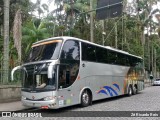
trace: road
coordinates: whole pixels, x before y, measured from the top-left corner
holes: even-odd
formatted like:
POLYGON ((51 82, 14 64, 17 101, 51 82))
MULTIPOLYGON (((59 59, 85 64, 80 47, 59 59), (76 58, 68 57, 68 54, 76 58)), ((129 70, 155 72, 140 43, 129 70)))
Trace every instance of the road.
MULTIPOLYGON (((122 114, 122 116, 125 116, 126 112, 126 111, 130 111, 129 114, 127 112, 127 116, 129 115, 133 115, 138 112, 133 112, 136 111, 141 111, 137 114, 142 115, 137 117, 140 117, 147 114, 143 114, 145 113, 150 114, 150 112, 146 112, 148 111, 151 111, 151 113, 155 113, 155 111, 160 111, 160 86, 152 86, 146 88, 142 91, 137 94, 130 97, 124 96, 117 97, 113 98, 106 99, 93 102, 92 106, 85 107, 83 108, 79 105, 74 106, 60 109, 58 110, 32 110, 29 112, 38 112, 42 113, 43 116, 53 117, 58 116, 63 116, 67 115, 71 116, 72 113, 77 114, 76 117, 83 117, 83 115, 85 116, 88 114, 92 114, 88 116, 90 117, 94 117, 96 116, 101 117, 102 114, 102 116, 105 114, 112 114, 120 112, 120 114, 122 114), (109 113, 105 112, 103 111, 110 111, 109 113), (66 115, 66 114, 67 113, 69 114, 66 115), (119 111, 123 111, 121 112, 119 111), (89 112, 86 112, 87 111, 89 112), (97 112, 98 111, 100 112, 97 112)), ((160 118, 160 112, 159 112, 154 116, 158 115, 160 118)), ((154 117, 154 119, 159 119, 158 117, 154 117)), ((58 117, 57 119, 63 119, 59 117, 58 117)), ((140 120, 142 119, 141 117, 140 120)), ((73 118, 74 116, 73 114, 73 118)), ((121 115, 119 116, 121 117, 121 115)))

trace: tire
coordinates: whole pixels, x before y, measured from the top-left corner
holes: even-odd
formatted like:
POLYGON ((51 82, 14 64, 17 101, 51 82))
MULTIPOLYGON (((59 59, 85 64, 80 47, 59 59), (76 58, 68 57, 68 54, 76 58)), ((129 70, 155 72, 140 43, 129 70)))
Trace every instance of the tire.
POLYGON ((138 92, 137 86, 135 85, 134 84, 133 91, 133 95, 137 94, 138 92))
POLYGON ((87 91, 89 90, 85 90, 82 92, 81 99, 81 105, 82 107, 86 107, 90 105, 91 101, 91 96, 89 92, 87 91))
POLYGON ((132 86, 130 85, 128 88, 128 94, 126 95, 131 96, 133 93, 132 86))

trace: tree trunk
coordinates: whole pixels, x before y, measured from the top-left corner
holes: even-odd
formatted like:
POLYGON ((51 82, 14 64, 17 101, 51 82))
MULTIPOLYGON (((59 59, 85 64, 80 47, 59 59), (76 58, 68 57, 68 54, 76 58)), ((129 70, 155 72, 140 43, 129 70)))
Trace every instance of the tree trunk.
MULTIPOLYGON (((90 15, 90 41, 93 42, 94 42, 94 37, 93 28, 94 30, 93 25, 93 12, 91 12, 90 15)), ((94 9, 93 8, 93 0, 90 0, 90 10, 94 9)))
POLYGON ((21 9, 18 9, 15 15, 13 28, 13 32, 14 44, 15 48, 16 47, 18 54, 18 62, 20 65, 21 61, 21 55, 22 57, 21 52, 21 46, 22 34, 21 25, 22 21, 21 16, 21 9))
POLYGON ((7 83, 9 80, 9 10, 10 0, 4 0, 4 42, 3 51, 4 49, 3 54, 4 54, 3 57, 3 72, 4 70, 3 75, 3 83, 7 83))
POLYGON ((115 47, 117 50, 118 46, 118 40, 117 27, 117 23, 115 22, 114 26, 115 24, 115 47))

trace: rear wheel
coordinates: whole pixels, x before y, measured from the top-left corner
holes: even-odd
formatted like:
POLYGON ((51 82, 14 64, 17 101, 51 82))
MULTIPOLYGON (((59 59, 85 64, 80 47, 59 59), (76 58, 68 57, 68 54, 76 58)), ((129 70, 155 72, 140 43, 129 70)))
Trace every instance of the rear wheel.
POLYGON ((134 93, 133 92, 131 84, 128 88, 128 96, 130 96, 134 93))
POLYGON ((133 93, 134 95, 138 93, 137 85, 134 85, 133 89, 133 93))
POLYGON ((89 106, 91 101, 91 96, 89 92, 87 91, 89 90, 85 90, 82 92, 81 99, 81 105, 84 107, 89 106))

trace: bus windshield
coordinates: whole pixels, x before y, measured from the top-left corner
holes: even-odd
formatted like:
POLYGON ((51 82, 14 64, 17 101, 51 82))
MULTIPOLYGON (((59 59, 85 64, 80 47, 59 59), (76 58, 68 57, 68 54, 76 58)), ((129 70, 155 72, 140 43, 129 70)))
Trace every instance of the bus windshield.
POLYGON ((53 90, 56 89, 56 70, 54 67, 53 74, 53 78, 48 78, 47 74, 48 72, 48 65, 46 65, 51 63, 42 63, 44 64, 40 64, 30 65, 24 66, 24 69, 22 71, 22 88, 23 90, 32 91, 32 90, 39 91, 53 90))
POLYGON ((59 53, 62 41, 63 40, 52 40, 54 41, 44 42, 37 44, 33 45, 29 55, 27 58, 26 62, 31 62, 44 60, 48 60, 52 59, 53 60, 58 58, 59 53))

